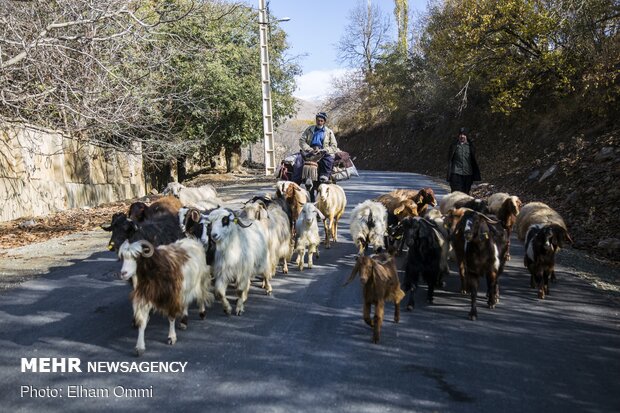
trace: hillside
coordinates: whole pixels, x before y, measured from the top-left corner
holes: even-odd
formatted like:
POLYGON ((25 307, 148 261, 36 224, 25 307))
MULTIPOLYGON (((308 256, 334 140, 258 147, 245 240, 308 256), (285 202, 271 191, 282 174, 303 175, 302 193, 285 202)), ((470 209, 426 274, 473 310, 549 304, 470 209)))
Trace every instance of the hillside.
MULTIPOLYGON (((496 125, 484 125, 477 129, 472 129, 469 135, 475 140, 484 184, 476 194, 482 196, 501 191, 517 194, 525 203, 536 200, 547 203, 562 214, 575 241, 574 247, 587 250, 615 260, 620 260, 620 228, 617 224, 617 217, 620 210, 620 132, 617 128, 607 132, 594 128, 587 130, 563 130, 559 127, 539 126, 520 131, 516 128, 501 128, 496 125)), ((340 147, 357 157, 356 167, 364 169, 406 171, 426 174, 444 179, 446 175, 448 147, 458 128, 458 124, 454 122, 439 128, 416 131, 395 127, 386 126, 348 136, 342 136, 339 141, 340 147)))
MULTIPOLYGON (((299 151, 298 141, 301 134, 306 127, 314 122, 314 116, 319 110, 319 103, 300 99, 296 99, 296 114, 281 125, 276 127, 274 136, 276 147, 276 161, 277 163, 287 155, 299 151)), ((252 152, 251 161, 258 163, 264 163, 264 145, 262 140, 252 145, 252 152)), ((243 159, 250 159, 249 155, 244 150, 243 159)))

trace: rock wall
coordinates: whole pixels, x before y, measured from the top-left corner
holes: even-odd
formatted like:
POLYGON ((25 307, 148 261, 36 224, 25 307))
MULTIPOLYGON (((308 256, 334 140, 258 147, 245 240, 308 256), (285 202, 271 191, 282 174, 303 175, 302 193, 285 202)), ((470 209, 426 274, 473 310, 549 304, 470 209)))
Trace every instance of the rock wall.
POLYGON ((94 206, 103 203, 143 196, 145 191, 141 156, 122 153, 83 143, 55 132, 22 125, 19 126, 0 124, 0 221, 6 221, 24 217, 45 215, 56 211, 85 206, 94 206))

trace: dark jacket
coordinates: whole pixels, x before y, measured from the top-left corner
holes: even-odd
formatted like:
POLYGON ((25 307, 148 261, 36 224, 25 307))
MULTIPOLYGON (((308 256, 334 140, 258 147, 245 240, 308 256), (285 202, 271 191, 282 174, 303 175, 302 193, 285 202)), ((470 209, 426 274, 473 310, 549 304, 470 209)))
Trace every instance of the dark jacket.
MULTIPOLYGON (((481 181, 481 177, 479 167, 477 162, 475 152, 476 154, 475 147, 473 141, 469 140, 468 141, 470 148, 470 153, 472 170, 473 174, 473 181, 481 181)), ((447 181, 450 181, 452 173, 453 167, 454 157, 458 143, 458 138, 450 145, 448 161, 448 168, 447 181)))

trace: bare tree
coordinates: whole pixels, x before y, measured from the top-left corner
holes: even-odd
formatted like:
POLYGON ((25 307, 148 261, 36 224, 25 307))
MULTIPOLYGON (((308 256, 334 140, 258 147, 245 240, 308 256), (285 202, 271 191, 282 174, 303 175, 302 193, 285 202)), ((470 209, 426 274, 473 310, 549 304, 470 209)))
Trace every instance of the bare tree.
POLYGON ((378 58, 382 47, 388 38, 388 32, 390 28, 389 16, 383 13, 377 5, 369 2, 365 6, 361 1, 351 12, 344 34, 337 45, 338 55, 340 61, 353 67, 359 68, 365 73, 372 73, 374 64, 378 58))
MULTIPOLYGON (((28 122, 62 131, 76 138, 82 138, 98 145, 126 149, 137 146, 128 143, 140 141, 146 146, 162 152, 175 151, 174 143, 159 138, 166 133, 157 127, 162 125, 157 108, 180 96, 166 96, 164 100, 156 93, 153 79, 169 56, 169 52, 158 48, 155 39, 161 26, 182 18, 193 10, 194 4, 190 1, 172 3, 118 0, 5 0, 0 3, 0 119, 6 122, 28 122)), ((151 150, 146 155, 157 156, 151 150)))

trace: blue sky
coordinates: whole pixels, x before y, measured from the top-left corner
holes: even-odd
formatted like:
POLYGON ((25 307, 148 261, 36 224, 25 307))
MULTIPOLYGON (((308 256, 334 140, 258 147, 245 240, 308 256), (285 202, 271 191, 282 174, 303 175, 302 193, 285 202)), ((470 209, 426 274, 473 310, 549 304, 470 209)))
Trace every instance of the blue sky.
MULTIPOLYGON (((302 67, 304 73, 297 79, 298 89, 294 94, 302 99, 317 100, 327 95, 331 77, 346 74, 346 68, 338 62, 336 49, 336 45, 340 39, 347 24, 349 12, 359 3, 366 4, 367 0, 270 0, 269 5, 271 14, 276 18, 290 17, 290 21, 280 23, 280 27, 287 32, 291 48, 289 53, 293 56, 299 56, 298 60, 302 67)), ((374 4, 378 4, 383 11, 391 17, 393 23, 393 12, 394 4, 393 0, 371 0, 374 4)), ((428 0, 409 0, 410 11, 424 11, 428 0)), ((253 7, 258 8, 258 0, 245 0, 253 7)), ((394 38, 396 32, 394 28, 394 38)))

